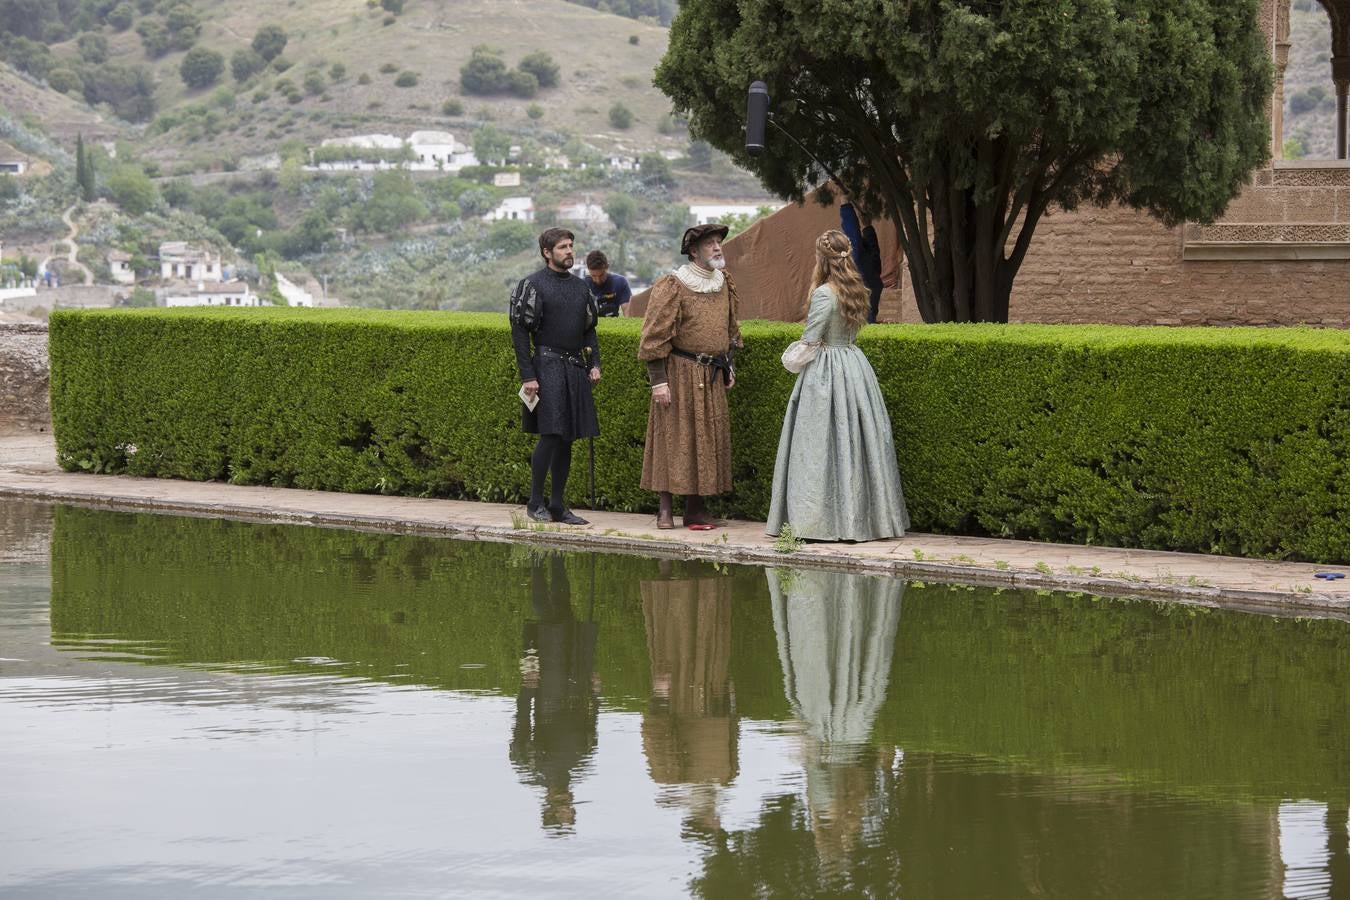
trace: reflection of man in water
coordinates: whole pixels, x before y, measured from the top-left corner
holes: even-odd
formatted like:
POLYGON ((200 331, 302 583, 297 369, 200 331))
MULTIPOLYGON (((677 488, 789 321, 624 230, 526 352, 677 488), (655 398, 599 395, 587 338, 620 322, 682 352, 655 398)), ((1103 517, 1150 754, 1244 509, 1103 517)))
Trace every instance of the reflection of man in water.
POLYGON ((897 634, 904 583, 896 579, 838 572, 767 571, 786 695, 802 725, 808 801, 817 851, 823 864, 834 866, 846 862, 869 819, 879 813, 876 799, 894 754, 880 753, 870 740, 873 725, 885 700, 897 634))
POLYGON ((509 755, 524 782, 544 788, 542 823, 549 830, 570 831, 576 817, 571 781, 576 770, 585 763, 596 747, 599 683, 593 671, 598 626, 593 621, 577 622, 572 609, 564 555, 552 552, 546 561, 535 558, 531 572, 532 609, 539 621, 525 623, 521 683, 509 755))
MULTIPOLYGON (((668 795, 668 802, 685 807, 691 824, 710 831, 720 828, 719 796, 737 774, 738 720, 730 674, 731 601, 730 578, 702 577, 641 582, 641 589, 652 678, 652 699, 642 721, 643 748, 655 783, 681 787, 668 795)), ((671 567, 665 562, 663 569, 667 575, 671 567)))

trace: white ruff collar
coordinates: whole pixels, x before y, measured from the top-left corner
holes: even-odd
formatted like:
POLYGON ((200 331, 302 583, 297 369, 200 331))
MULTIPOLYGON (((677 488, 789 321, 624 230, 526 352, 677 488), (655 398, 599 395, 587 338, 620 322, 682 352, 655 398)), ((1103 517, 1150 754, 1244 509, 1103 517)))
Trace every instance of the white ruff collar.
POLYGON ((675 271, 675 277, 690 290, 696 293, 714 293, 721 290, 724 282, 724 275, 722 270, 708 270, 689 262, 675 271))

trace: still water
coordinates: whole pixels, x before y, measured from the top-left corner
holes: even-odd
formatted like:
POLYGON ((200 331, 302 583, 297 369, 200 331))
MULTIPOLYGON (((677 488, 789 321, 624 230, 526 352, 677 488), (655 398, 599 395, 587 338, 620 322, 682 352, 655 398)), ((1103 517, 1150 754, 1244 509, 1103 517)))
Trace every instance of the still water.
POLYGON ((1350 796, 1350 623, 1269 617, 1072 595, 959 588, 856 575, 551 552, 525 547, 0 502, 0 897, 620 897, 1191 898, 1350 897, 1347 801, 1350 796))

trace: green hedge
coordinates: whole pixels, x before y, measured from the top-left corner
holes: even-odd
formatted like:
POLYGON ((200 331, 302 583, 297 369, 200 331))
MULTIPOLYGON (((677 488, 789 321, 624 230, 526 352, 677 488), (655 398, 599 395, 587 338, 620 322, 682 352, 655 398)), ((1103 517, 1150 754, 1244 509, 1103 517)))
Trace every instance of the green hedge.
MULTIPOLYGON (((1079 326, 870 326, 862 336, 890 408, 905 489, 916 530, 1342 562, 1350 561, 1350 332, 1305 329, 1182 329, 1079 326)), ((68 468, 349 491, 520 501, 527 491, 530 438, 519 431, 514 363, 504 315, 349 310, 115 310, 58 312, 51 322, 53 416, 60 460, 68 468)), ((721 502, 723 513, 761 519, 766 512, 778 435, 793 376, 780 369, 778 354, 801 326, 748 322, 732 404, 735 492, 721 502)), ((598 505, 617 510, 651 509, 655 498, 638 487, 648 394, 635 353, 640 323, 609 319, 600 326, 605 376, 597 391, 603 434, 595 441, 598 505)), ((585 505, 586 448, 579 448, 571 486, 571 501, 585 505)))

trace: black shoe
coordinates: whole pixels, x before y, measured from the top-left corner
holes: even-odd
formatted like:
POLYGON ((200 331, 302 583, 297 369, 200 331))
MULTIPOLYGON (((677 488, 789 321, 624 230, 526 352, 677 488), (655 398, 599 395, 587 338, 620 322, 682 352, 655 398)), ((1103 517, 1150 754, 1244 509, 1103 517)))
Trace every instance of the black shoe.
POLYGON ((552 521, 563 524, 572 525, 589 525, 588 521, 578 516, 570 510, 563 508, 551 508, 547 511, 552 515, 552 521))
POLYGON ((555 521, 554 517, 547 507, 541 505, 537 507, 527 504, 527 515, 532 521, 543 523, 551 523, 555 521))

